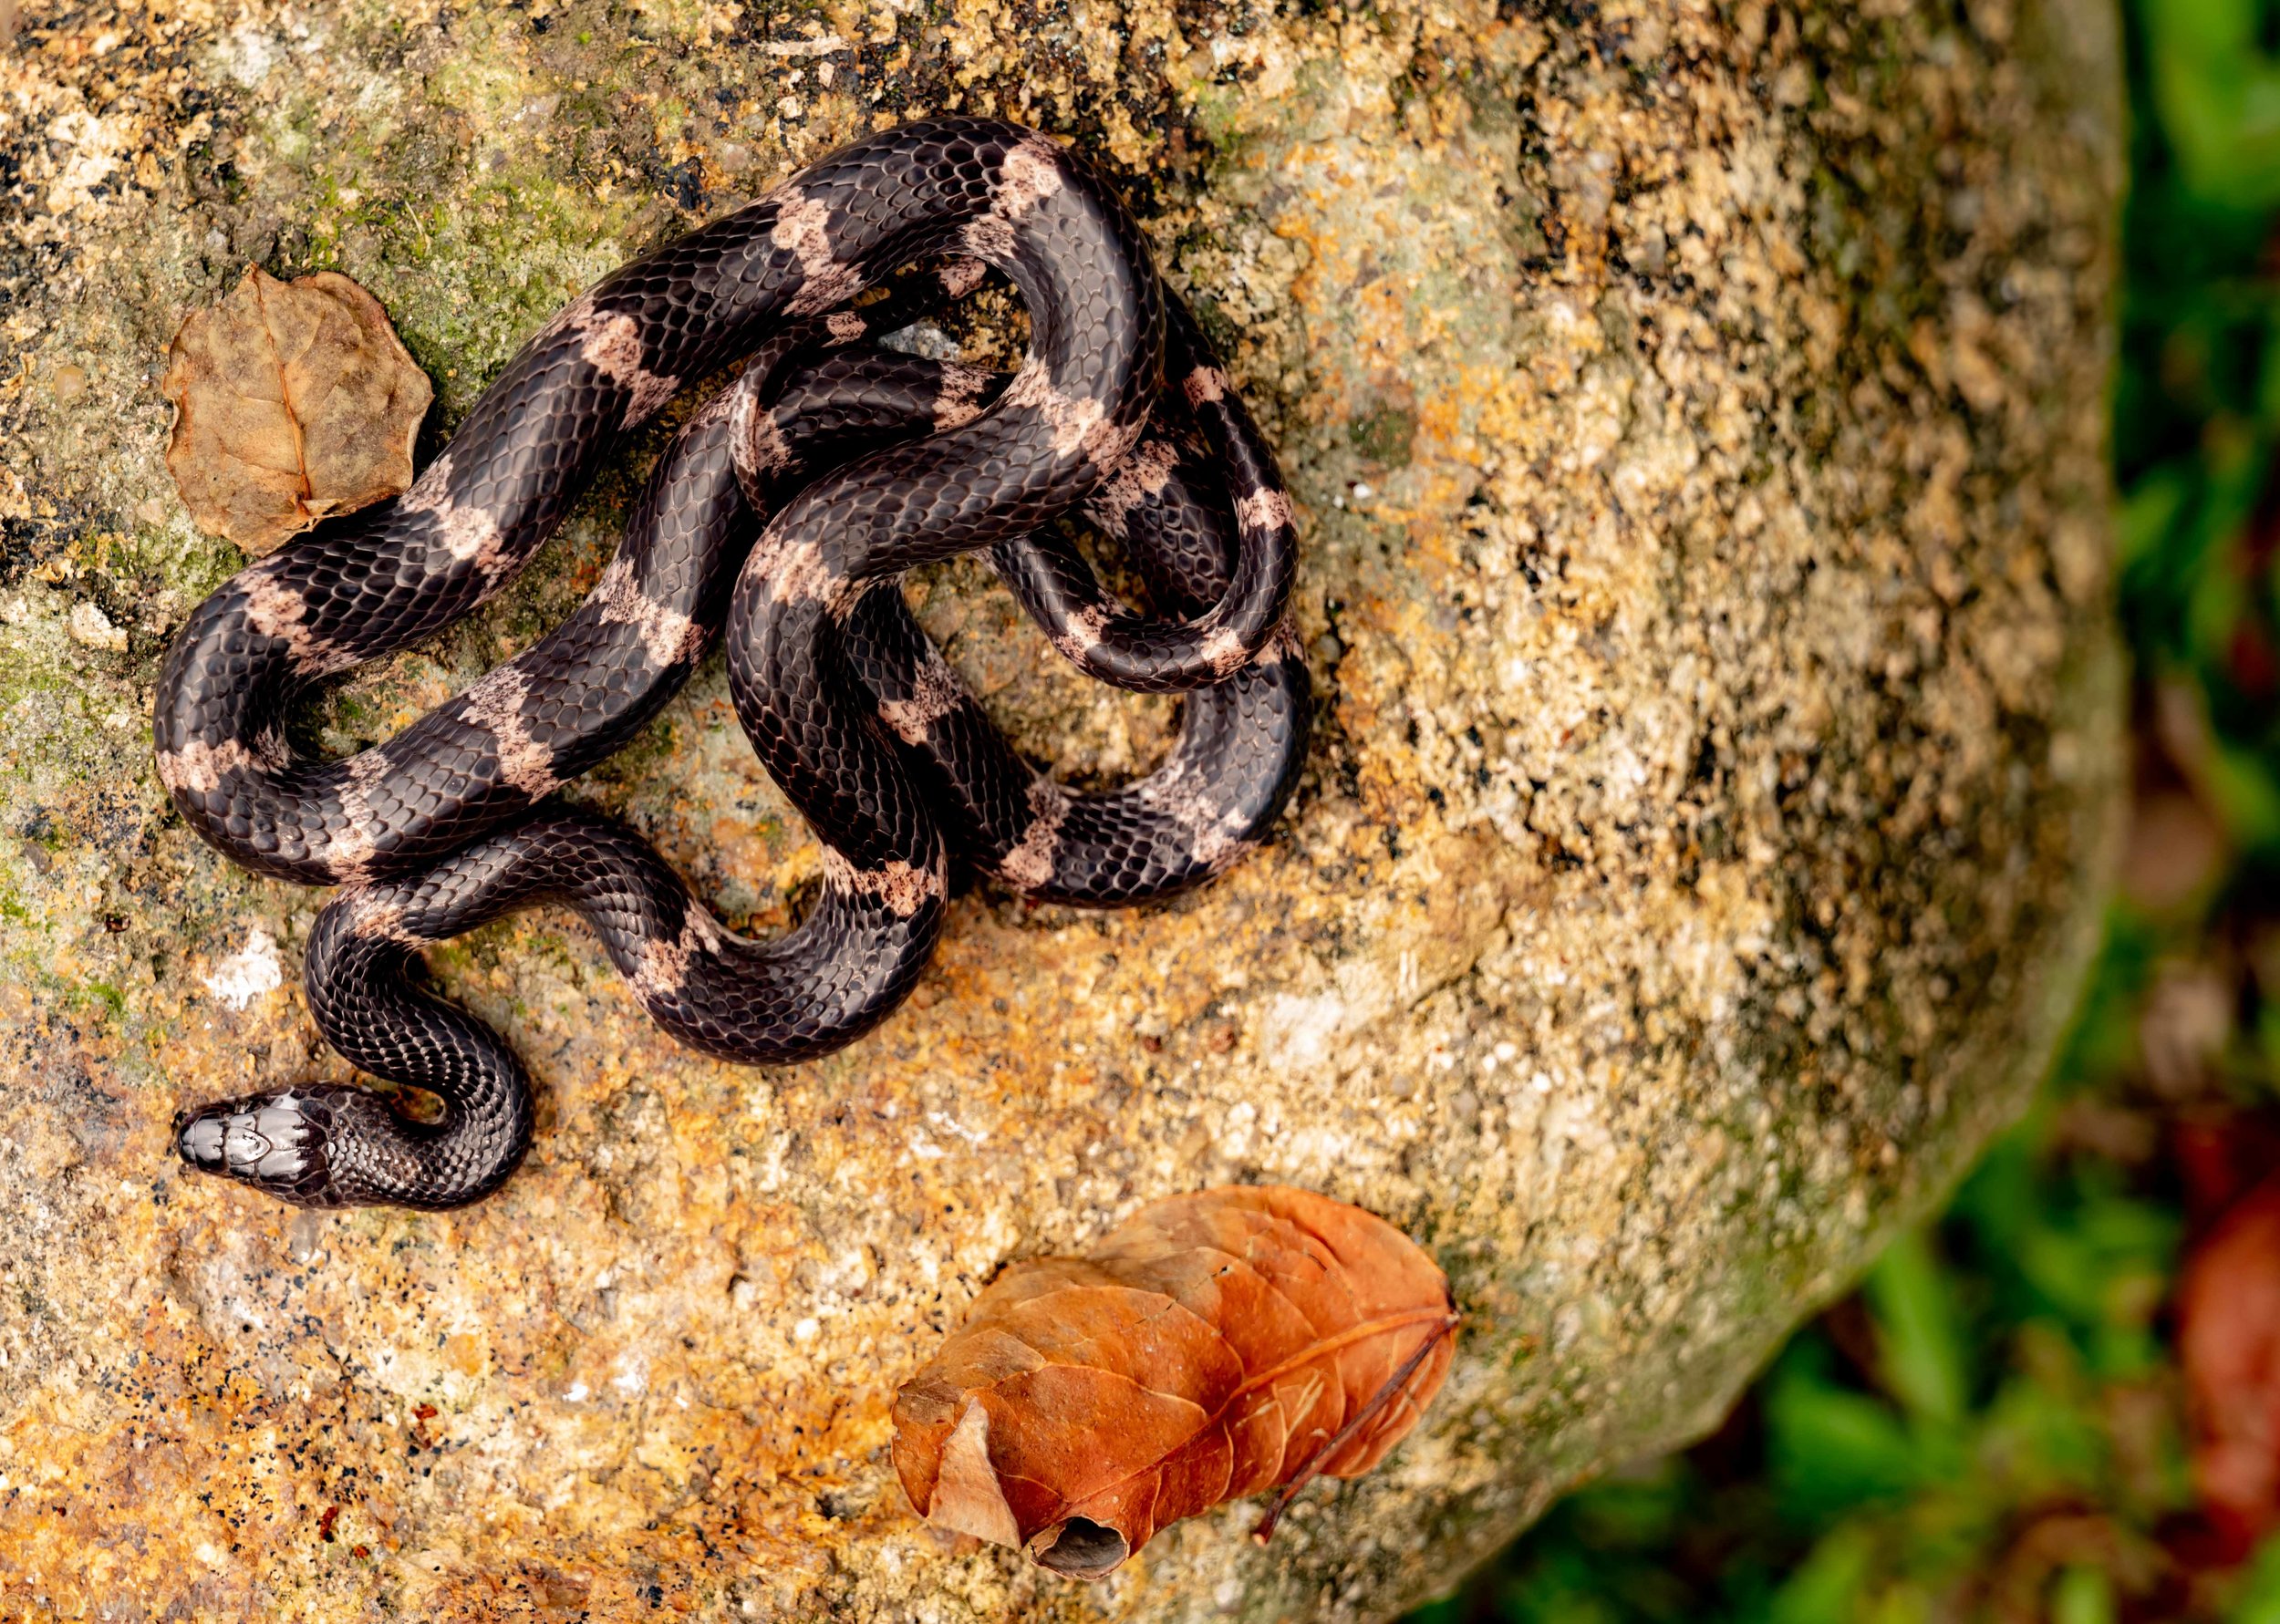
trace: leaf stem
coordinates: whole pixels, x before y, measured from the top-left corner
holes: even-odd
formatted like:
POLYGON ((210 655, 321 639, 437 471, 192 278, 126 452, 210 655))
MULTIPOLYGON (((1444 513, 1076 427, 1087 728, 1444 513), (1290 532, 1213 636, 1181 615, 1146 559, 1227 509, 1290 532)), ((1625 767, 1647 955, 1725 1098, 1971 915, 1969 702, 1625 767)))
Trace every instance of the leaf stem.
POLYGON ((1270 1542, 1282 1515, 1325 1463, 1363 1426, 1373 1420, 1400 1391, 1449 1330, 1459 1322, 1460 1316, 1453 1312, 1446 1314, 1431 1333, 1342 1428, 1308 1454, 1252 1531, 1251 1538, 1262 1547, 1270 1542))

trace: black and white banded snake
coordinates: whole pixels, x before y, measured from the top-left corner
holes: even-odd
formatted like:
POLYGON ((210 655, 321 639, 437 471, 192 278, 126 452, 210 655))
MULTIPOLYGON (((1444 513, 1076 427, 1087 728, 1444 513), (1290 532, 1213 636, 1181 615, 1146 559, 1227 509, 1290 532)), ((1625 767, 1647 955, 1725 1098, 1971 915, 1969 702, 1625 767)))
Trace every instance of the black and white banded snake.
POLYGON ((420 1123, 355 1084, 308 1082, 180 1113, 174 1141, 184 1161, 304 1205, 460 1206, 496 1190, 530 1145, 534 1099, 523 1067, 496 1032, 420 983, 418 951, 536 902, 564 902, 585 917, 650 1017, 685 1044, 740 1062, 782 1065, 831 1052, 877 1025, 910 990, 939 937, 952 856, 1023 895, 1088 905, 1128 905, 1178 892, 1219 872, 1263 838, 1291 792, 1309 729, 1310 682, 1284 614, 1295 561, 1291 511, 1271 454, 1119 201, 1085 163, 1035 132, 989 119, 916 122, 851 144, 747 207, 625 266, 574 302, 510 362, 405 495, 321 529, 244 570, 194 610, 165 657, 153 719, 159 772, 187 822, 233 861, 263 874, 341 888, 312 928, 303 970, 311 1011, 336 1050, 368 1073, 440 1096, 441 1119, 420 1123), (662 708, 723 631, 733 704, 766 769, 824 845, 823 884, 800 925, 765 943, 728 932, 637 834, 553 792, 619 749, 662 708), (386 741, 339 761, 302 754, 286 738, 287 712, 312 684, 430 636, 493 596, 533 557, 608 449, 689 384, 743 357, 745 370, 673 439, 636 503, 618 553, 584 604, 551 634, 386 741), (1080 794, 1037 772, 1012 750, 917 628, 895 585, 910 567, 980 549, 1065 656, 1107 683, 1188 695, 1169 759, 1124 789, 1080 794), (1004 275, 1028 309, 1030 348, 1010 378, 864 343, 993 271, 1004 275), (1166 620, 1125 611, 1053 526, 1075 512, 1124 543, 1166 620), (884 300, 855 300, 899 271, 884 300))

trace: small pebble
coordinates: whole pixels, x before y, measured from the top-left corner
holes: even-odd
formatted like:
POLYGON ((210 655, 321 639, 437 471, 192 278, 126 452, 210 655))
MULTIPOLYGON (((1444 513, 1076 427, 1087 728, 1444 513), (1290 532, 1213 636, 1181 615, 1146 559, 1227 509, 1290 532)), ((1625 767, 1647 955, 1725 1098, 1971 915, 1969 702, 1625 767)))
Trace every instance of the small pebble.
POLYGON ((73 605, 67 621, 67 631, 74 640, 88 647, 111 652, 125 652, 129 646, 126 630, 114 625, 98 605, 89 602, 82 602, 73 605))

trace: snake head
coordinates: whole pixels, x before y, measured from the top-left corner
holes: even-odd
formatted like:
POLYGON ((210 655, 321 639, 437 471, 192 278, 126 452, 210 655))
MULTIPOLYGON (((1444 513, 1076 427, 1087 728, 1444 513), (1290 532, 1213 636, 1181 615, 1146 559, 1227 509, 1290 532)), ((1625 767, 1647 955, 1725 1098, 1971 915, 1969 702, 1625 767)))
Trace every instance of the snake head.
POLYGON ((173 1125, 175 1150, 192 1169, 233 1179, 298 1205, 335 1205, 326 1145, 333 1109, 324 1091, 289 1089, 283 1091, 215 1102, 177 1113, 173 1125))

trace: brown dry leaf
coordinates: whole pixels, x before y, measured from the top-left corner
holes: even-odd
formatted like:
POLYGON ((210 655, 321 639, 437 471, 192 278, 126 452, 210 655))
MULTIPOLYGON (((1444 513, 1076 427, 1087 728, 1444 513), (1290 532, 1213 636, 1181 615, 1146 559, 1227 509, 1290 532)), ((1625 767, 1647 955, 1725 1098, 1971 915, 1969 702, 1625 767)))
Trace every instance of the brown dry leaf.
POLYGON ((259 556, 325 518, 396 495, 411 484, 413 440, 432 397, 431 386, 395 335, 380 304, 347 277, 326 271, 284 284, 255 267, 220 302, 186 318, 172 342, 161 388, 177 411, 166 460, 195 522, 259 556))
POLYGON ((1279 1484, 1284 1491, 1257 1531, 1263 1541, 1289 1498, 1318 1471, 1350 1478, 1369 1471, 1414 1425, 1446 1375, 1457 1324, 1445 1276, 1425 1254, 1392 1226, 1364 1210, 1301 1190, 1269 1186, 1223 1188, 1159 1201, 1139 1211, 1084 1258, 1048 1258, 1014 1266, 978 1297, 964 1325, 896 1398, 894 1463, 913 1505, 935 1525, 1024 1549, 1045 1567, 1088 1580, 1109 1573, 1166 1524, 1279 1484))

